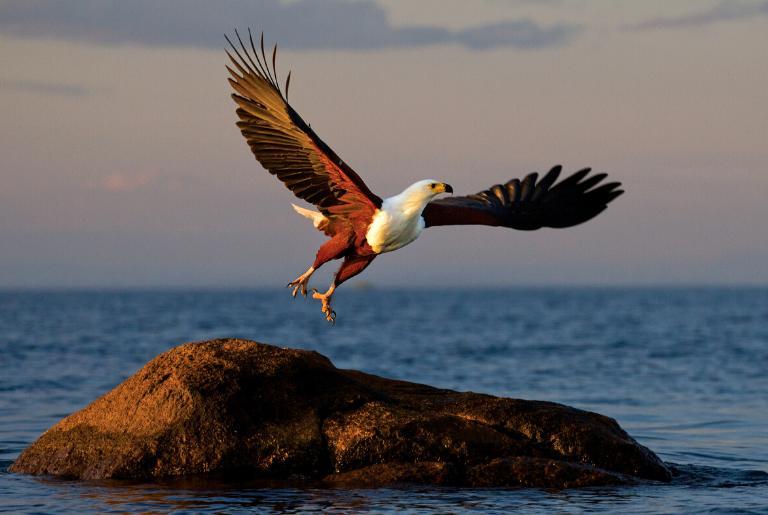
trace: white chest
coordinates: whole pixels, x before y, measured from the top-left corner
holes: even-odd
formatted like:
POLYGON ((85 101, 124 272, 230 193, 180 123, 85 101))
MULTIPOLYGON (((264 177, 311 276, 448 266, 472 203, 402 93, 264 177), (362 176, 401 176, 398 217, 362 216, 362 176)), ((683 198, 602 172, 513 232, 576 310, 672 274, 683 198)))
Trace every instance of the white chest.
POLYGON ((424 220, 421 215, 421 210, 415 210, 411 212, 405 212, 390 207, 386 203, 376 212, 366 234, 366 238, 368 243, 377 254, 396 250, 414 241, 418 237, 425 227, 424 220))

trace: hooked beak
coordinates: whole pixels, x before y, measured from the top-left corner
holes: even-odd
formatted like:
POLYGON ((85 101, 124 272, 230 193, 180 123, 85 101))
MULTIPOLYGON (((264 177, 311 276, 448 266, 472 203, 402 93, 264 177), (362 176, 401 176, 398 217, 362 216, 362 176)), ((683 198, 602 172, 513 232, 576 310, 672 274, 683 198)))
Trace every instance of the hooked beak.
POLYGON ((453 189, 452 186, 446 183, 443 183, 443 191, 446 193, 453 193, 453 189))

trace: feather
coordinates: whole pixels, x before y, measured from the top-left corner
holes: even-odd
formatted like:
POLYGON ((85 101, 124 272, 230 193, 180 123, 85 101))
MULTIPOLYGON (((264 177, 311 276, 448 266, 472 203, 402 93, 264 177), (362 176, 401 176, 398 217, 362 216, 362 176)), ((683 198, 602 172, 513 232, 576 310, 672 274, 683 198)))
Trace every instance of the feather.
POLYGON ((271 65, 266 56, 263 31, 260 38, 258 50, 254 42, 252 32, 248 28, 248 48, 236 29, 234 39, 224 36, 230 47, 227 53, 233 67, 227 66, 230 75, 229 82, 234 92, 231 96, 237 105, 238 126, 256 158, 268 172, 277 177, 298 197, 316 205, 324 216, 367 221, 381 204, 381 199, 370 191, 361 178, 327 146, 286 101, 290 81, 290 71, 286 79, 285 92, 280 89, 276 67, 277 57, 277 45, 272 46, 271 65))
POLYGON ((500 226, 523 230, 533 230, 545 227, 562 228, 580 224, 596 216, 606 208, 607 204, 623 193, 618 182, 607 183, 595 188, 607 175, 599 173, 587 178, 590 168, 583 169, 556 184, 562 167, 556 165, 536 185, 537 173, 529 174, 522 182, 518 179, 509 180, 502 189, 498 184, 474 195, 436 199, 427 205, 423 213, 426 226, 459 225, 479 225, 500 226))

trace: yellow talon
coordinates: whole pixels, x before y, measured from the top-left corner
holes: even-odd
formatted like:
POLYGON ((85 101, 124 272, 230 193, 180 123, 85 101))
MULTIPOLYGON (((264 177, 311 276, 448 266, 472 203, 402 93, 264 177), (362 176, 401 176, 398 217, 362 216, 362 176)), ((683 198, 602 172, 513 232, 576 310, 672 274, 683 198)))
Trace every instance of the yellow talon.
POLYGON ((315 289, 313 289, 313 298, 316 299, 321 300, 321 309, 326 318, 327 321, 335 325, 336 313, 331 306, 331 301, 334 289, 336 288, 332 285, 326 293, 320 293, 315 289))
POLYGON ((302 294, 305 298, 307 295, 307 290, 308 282, 311 276, 315 271, 314 267, 310 267, 306 272, 287 284, 287 287, 293 287, 292 296, 294 299, 300 290, 302 294))

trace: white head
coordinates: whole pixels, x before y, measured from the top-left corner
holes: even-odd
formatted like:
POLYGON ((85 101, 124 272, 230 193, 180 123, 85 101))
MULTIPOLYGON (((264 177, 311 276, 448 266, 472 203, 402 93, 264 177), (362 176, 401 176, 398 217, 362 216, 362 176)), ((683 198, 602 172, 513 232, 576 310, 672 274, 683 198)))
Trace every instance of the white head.
POLYGON ((427 179, 416 182, 407 188, 400 194, 394 197, 400 205, 419 209, 423 209, 430 200, 442 193, 453 193, 452 187, 446 183, 431 179, 427 179))

